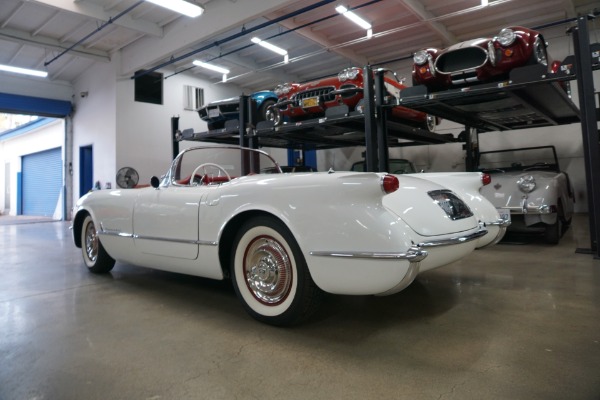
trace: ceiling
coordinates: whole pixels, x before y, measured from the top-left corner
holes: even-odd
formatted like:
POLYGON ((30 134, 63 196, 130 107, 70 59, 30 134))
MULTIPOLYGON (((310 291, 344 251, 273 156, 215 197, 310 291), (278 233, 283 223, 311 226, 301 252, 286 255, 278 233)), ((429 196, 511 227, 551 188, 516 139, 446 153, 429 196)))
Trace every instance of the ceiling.
POLYGON ((340 1, 288 0, 195 0, 207 10, 202 16, 192 19, 143 1, 133 0, 1 0, 0 15, 0 63, 26 68, 47 70, 51 81, 71 83, 93 64, 118 60, 122 77, 133 77, 138 70, 159 68, 166 78, 175 73, 193 73, 215 82, 221 81, 223 75, 192 66, 193 59, 211 62, 230 70, 229 79, 247 90, 267 89, 285 81, 304 81, 338 72, 348 66, 380 65, 394 69, 409 69, 411 52, 426 47, 444 47, 463 40, 494 35, 502 28, 509 25, 536 27, 600 10, 600 2, 591 0, 490 0, 488 6, 482 6, 480 0, 348 0, 342 2, 373 25, 373 37, 367 40, 365 31, 334 11, 340 1), (250 42, 253 35, 288 50, 290 62, 285 64, 282 57, 250 42))

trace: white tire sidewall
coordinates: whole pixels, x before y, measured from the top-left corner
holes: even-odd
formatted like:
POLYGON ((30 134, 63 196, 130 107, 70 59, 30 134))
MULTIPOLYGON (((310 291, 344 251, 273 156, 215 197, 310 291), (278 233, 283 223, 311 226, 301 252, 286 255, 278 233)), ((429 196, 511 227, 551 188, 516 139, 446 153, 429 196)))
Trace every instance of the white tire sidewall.
POLYGON ((239 242, 235 251, 234 258, 235 283, 244 302, 256 313, 267 317, 275 317, 280 315, 289 309, 297 295, 298 275, 295 256, 293 252, 285 238, 275 230, 269 227, 263 226, 257 226, 250 229, 244 233, 239 242), (258 236, 270 236, 282 245, 288 255, 292 269, 292 284, 288 295, 283 302, 275 305, 266 305, 257 300, 251 292, 246 282, 246 277, 244 271, 244 255, 249 244, 258 236))

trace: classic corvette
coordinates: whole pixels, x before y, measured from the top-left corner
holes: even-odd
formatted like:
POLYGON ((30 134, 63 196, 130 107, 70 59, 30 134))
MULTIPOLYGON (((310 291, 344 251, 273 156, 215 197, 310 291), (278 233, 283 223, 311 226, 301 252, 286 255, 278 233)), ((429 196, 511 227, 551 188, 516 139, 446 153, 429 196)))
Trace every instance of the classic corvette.
POLYGON ((192 147, 180 153, 163 179, 152 178, 152 187, 136 189, 100 190, 84 195, 76 204, 73 221, 74 245, 81 247, 84 262, 92 273, 110 272, 116 260, 147 267, 216 279, 230 278, 237 294, 247 312, 258 320, 275 325, 290 325, 304 320, 315 310, 323 292, 353 295, 386 295, 395 293, 407 287, 419 273, 459 260, 473 251, 479 238, 487 233, 467 205, 450 190, 432 182, 410 176, 402 177, 381 173, 354 172, 260 173, 265 169, 278 167, 277 163, 263 151, 227 146, 192 147))
MULTIPOLYGON (((504 236, 508 227, 511 223, 509 215, 501 215, 492 203, 485 198, 478 190, 491 183, 491 177, 488 173, 476 172, 422 172, 418 173, 412 162, 405 159, 390 159, 388 163, 389 172, 393 174, 403 174, 434 182, 451 190, 461 198, 469 207, 480 223, 488 232, 485 236, 479 237, 476 247, 478 249, 498 243, 504 236)), ((352 171, 365 171, 365 161, 354 162, 351 168, 352 171)))
MULTIPOLYGON (((230 98, 211 102, 198 109, 198 114, 203 121, 207 122, 208 130, 214 130, 224 128, 226 120, 237 120, 239 117, 239 107, 240 101, 239 97, 230 98)), ((266 120, 267 109, 272 105, 276 103, 278 99, 277 95, 271 91, 259 91, 251 94, 250 98, 254 100, 256 105, 255 123, 266 120)))
POLYGON ((513 26, 502 29, 495 38, 481 38, 458 43, 445 49, 429 48, 415 52, 413 58, 413 85, 423 85, 432 90, 440 90, 485 82, 507 79, 510 71, 518 67, 533 64, 541 64, 549 67, 546 43, 540 32, 520 26, 513 26))
MULTIPOLYGON (((271 109, 273 113, 266 118, 278 125, 287 122, 295 122, 324 116, 326 109, 344 104, 351 111, 364 109, 363 90, 364 86, 363 69, 352 67, 343 70, 336 76, 300 84, 296 83, 287 83, 277 86, 274 90, 278 97, 278 101, 271 109)), ((391 109, 389 120, 433 131, 439 122, 438 118, 419 111, 400 106, 396 106, 391 109)), ((387 73, 383 80, 388 95, 399 99, 400 91, 406 87, 396 79, 395 75, 387 73)))
POLYGON ((480 192, 504 215, 510 216, 512 223, 508 230, 543 233, 546 242, 550 244, 557 244, 569 225, 573 216, 575 198, 573 189, 568 175, 560 170, 557 155, 554 146, 533 147, 480 152, 479 168, 492 175, 493 184, 481 188, 480 192))

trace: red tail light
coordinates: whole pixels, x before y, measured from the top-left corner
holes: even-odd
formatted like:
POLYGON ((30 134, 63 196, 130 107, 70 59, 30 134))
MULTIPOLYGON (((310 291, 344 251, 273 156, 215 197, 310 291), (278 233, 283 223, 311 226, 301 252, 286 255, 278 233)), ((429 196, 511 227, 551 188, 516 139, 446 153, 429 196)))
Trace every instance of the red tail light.
POLYGON ((486 173, 483 173, 481 177, 482 185, 484 186, 490 184, 492 180, 491 175, 486 173))
POLYGON ((392 193, 399 189, 399 181, 397 177, 393 175, 388 174, 383 177, 382 182, 382 188, 385 193, 388 194, 392 193))

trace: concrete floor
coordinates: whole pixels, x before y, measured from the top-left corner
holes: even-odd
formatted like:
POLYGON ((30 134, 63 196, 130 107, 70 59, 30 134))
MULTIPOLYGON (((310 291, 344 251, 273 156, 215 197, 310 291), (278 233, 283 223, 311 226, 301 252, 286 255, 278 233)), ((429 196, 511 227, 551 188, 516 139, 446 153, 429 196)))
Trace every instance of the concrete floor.
POLYGON ((0 400, 53 399, 439 399, 600 399, 600 260, 574 251, 579 247, 589 247, 587 216, 578 216, 559 246, 549 246, 533 239, 477 251, 464 260, 425 274, 406 290, 390 297, 327 296, 323 307, 308 324, 289 329, 276 328, 255 322, 244 312, 229 284, 150 270, 118 263, 112 273, 101 277, 86 272, 79 250, 72 245, 67 222, 0 225, 0 400))

